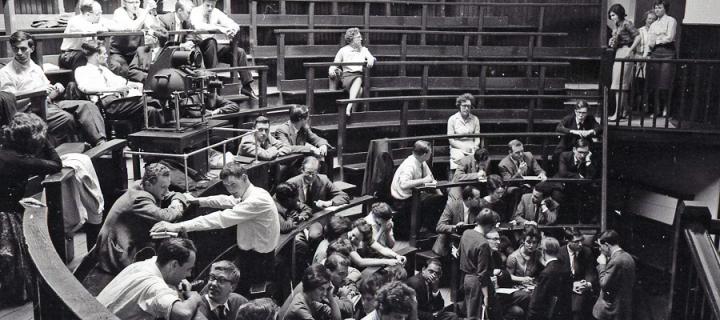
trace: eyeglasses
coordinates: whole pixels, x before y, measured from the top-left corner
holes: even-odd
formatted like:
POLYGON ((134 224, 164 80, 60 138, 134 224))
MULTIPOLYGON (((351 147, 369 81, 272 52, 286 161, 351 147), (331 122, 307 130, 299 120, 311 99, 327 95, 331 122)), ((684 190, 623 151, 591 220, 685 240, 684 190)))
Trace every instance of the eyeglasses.
POLYGON ((230 280, 220 276, 210 275, 209 274, 208 281, 208 282, 217 281, 215 282, 222 283, 229 283, 230 281, 230 280))
POLYGON ((500 241, 500 237, 487 237, 485 238, 489 241, 500 241))

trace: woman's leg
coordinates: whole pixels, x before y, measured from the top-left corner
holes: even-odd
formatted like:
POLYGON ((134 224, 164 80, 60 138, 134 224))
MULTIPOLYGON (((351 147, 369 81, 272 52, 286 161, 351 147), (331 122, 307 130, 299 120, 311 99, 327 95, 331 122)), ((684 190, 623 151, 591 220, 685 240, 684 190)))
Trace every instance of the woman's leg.
POLYGON ((612 115, 608 117, 609 122, 610 121, 614 121, 616 120, 618 116, 618 112, 621 106, 620 103, 619 95, 619 91, 617 90, 611 90, 614 92, 615 102, 615 109, 612 115))
MULTIPOLYGON (((350 87, 349 92, 349 99, 354 99, 361 96, 362 92, 362 79, 358 77, 354 80, 353 81, 350 87)), ((356 103, 349 103, 346 107, 346 116, 350 116, 354 108, 355 104, 356 103)))

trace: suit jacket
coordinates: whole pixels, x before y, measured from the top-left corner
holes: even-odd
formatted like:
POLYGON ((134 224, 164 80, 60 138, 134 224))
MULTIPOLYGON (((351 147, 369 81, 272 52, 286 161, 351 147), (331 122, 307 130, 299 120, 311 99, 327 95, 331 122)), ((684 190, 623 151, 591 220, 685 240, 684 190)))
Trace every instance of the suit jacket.
POLYGON ((532 295, 528 313, 531 320, 548 319, 570 319, 571 312, 570 305, 572 290, 572 282, 569 271, 565 270, 562 262, 558 260, 554 260, 549 262, 536 279, 536 285, 532 295), (557 297, 557 301, 555 305, 552 315, 549 316, 550 307, 553 297, 557 297))
POLYGON ((289 147, 280 141, 269 135, 268 136, 264 143, 258 145, 257 149, 255 145, 256 141, 254 134, 244 136, 241 140, 240 148, 239 149, 240 155, 250 157, 255 157, 256 153, 259 160, 272 160, 280 156, 288 154, 290 150, 289 147))
MULTIPOLYGON (((432 249, 435 253, 441 256, 446 256, 449 252, 450 233, 455 232, 455 225, 464 219, 464 209, 462 200, 449 200, 446 205, 441 216, 438 221, 436 228, 436 232, 438 233, 438 237, 435 242, 432 249)), ((474 224, 474 219, 475 217, 469 214, 468 219, 468 224, 474 224)))
MULTIPOLYGON (((574 113, 563 118, 558 124, 556 128, 556 132, 564 134, 561 137, 556 149, 555 153, 558 154, 562 152, 572 150, 572 148, 579 137, 570 133, 570 130, 579 130, 575 115, 574 113)), ((582 130, 595 130, 597 136, 602 133, 602 127, 593 116, 588 115, 582 123, 582 130)))
POLYGON ((433 313, 443 310, 444 304, 444 300, 441 294, 434 296, 431 291, 421 272, 405 280, 407 285, 415 290, 418 309, 418 320, 434 320, 433 313))
MULTIPOLYGON (((232 292, 228 299, 228 305, 229 309, 225 320, 235 320, 236 318, 239 307, 248 302, 246 298, 239 294, 232 292)), ((209 303, 205 295, 202 298, 202 302, 199 304, 193 320, 221 320, 215 312, 211 310, 209 303)))
POLYGON ((298 216, 303 216, 312 217, 312 210, 310 207, 299 201, 298 200, 297 207, 291 210, 282 206, 278 201, 274 198, 276 206, 278 210, 280 225, 280 231, 282 235, 288 233, 297 226, 293 223, 293 219, 298 216))
MULTIPOLYGON (((167 31, 175 31, 176 25, 175 12, 170 12, 158 15, 157 18, 159 25, 167 31)), ((170 36, 166 36, 158 37, 159 43, 162 47, 165 45, 167 41, 174 41, 175 37, 174 35, 170 36)), ((183 43, 189 40, 193 41, 198 39, 191 35, 181 35, 178 42, 183 43)), ((181 29, 195 29, 189 21, 185 21, 181 27, 181 29)))
POLYGON ((320 209, 315 206, 315 200, 332 201, 332 206, 347 204, 350 200, 348 195, 333 184, 331 180, 326 175, 320 174, 315 175, 315 176, 306 195, 303 191, 303 176, 302 174, 286 180, 286 182, 296 186, 300 194, 300 201, 314 209, 320 209))
POLYGON ((586 246, 583 246, 578 254, 578 263, 575 267, 575 273, 573 274, 571 269, 570 258, 567 245, 560 248, 559 258, 563 263, 564 268, 569 272, 571 272, 571 277, 573 281, 577 281, 584 280, 592 284, 593 289, 597 288, 597 284, 598 276, 596 268, 596 260, 590 248, 586 246))
POLYGON ((591 179, 595 178, 597 171, 596 159, 594 162, 591 158, 591 164, 588 166, 586 161, 583 161, 576 164, 574 155, 573 151, 567 151, 560 154, 558 162, 559 162, 559 169, 556 177, 563 178, 582 178, 591 179))
MULTIPOLYGON (((481 170, 485 171, 486 174, 489 174, 488 169, 489 165, 489 161, 479 162, 475 160, 472 154, 464 157, 457 162, 458 166, 453 176, 453 182, 461 181, 474 180, 478 180, 478 172, 481 170)), ((449 190, 448 195, 449 199, 461 199, 461 187, 454 187, 449 190)))
POLYGON ((523 161, 527 163, 527 167, 523 172, 519 172, 518 167, 513 159, 509 155, 502 159, 499 165, 499 170, 500 174, 505 181, 512 179, 517 179, 521 178, 526 175, 539 175, 545 172, 534 157, 531 152, 523 152, 523 161))
POLYGON ((300 130, 296 130, 289 120, 278 127, 275 131, 276 138, 290 147, 292 153, 312 154, 312 150, 307 144, 317 147, 324 145, 330 146, 327 140, 320 137, 316 134, 308 127, 301 128, 300 130))
MULTIPOLYGON (((556 210, 549 210, 546 214, 541 214, 540 218, 536 216, 536 212, 542 211, 537 207, 539 206, 532 201, 532 193, 527 193, 522 196, 516 208, 513 218, 516 222, 522 223, 529 221, 535 221, 543 225, 553 225, 557 219, 557 208, 559 205, 555 202, 556 210)), ((554 202, 555 201, 548 197, 547 199, 554 202)))
POLYGON ((598 265, 600 295, 593 308, 593 316, 598 320, 615 319, 629 320, 632 319, 632 308, 633 286, 635 282, 635 263, 631 255, 623 250, 618 250, 612 254, 606 265, 598 265))

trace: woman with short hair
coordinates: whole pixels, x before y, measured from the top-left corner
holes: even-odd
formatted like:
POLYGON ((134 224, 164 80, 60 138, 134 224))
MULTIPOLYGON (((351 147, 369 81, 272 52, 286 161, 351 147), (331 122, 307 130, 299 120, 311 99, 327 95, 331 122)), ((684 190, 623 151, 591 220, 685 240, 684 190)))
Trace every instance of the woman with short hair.
MULTIPOLYGON (((478 117, 471 113, 475 103, 475 97, 468 93, 464 93, 456 98, 456 106, 459 111, 448 118, 447 135, 476 134, 480 134, 480 123, 478 117)), ((450 168, 451 172, 457 168, 460 160, 466 156, 474 153, 480 147, 480 138, 466 137, 464 138, 449 138, 450 148, 450 168)))
MULTIPOLYGON (((338 63, 347 62, 365 62, 367 67, 371 68, 377 59, 371 54, 367 48, 362 45, 362 35, 358 28, 348 28, 345 33, 344 38, 346 45, 337 52, 334 62, 338 63)), ((334 79, 341 73, 340 77, 344 89, 349 92, 349 99, 359 98, 362 93, 362 86, 363 66, 344 66, 340 67, 334 66, 329 67, 329 76, 334 79)), ((346 114, 349 118, 353 110, 355 103, 349 103, 346 107, 346 114)))

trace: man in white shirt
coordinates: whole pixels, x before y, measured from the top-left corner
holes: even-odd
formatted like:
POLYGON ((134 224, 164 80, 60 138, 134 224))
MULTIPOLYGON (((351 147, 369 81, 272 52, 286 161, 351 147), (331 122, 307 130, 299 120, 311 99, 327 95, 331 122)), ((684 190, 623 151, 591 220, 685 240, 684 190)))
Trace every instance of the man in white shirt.
MULTIPOLYGON (((102 6, 96 1, 89 1, 81 4, 80 9, 80 14, 74 16, 69 19, 66 27, 64 33, 68 34, 79 33, 94 33, 113 30, 114 31, 118 30, 116 24, 111 20, 102 18, 102 6)), ((84 38, 64 38, 61 45, 61 53, 59 59, 59 67, 72 70, 78 67, 86 64, 86 58, 81 49, 82 43, 88 42, 92 38, 86 37, 84 38)))
MULTIPOLYGON (((129 65, 133 60, 136 54, 150 54, 143 47, 144 36, 115 36, 110 38, 110 55, 108 59, 108 67, 113 72, 130 80, 143 83, 147 74, 140 70, 130 69, 129 65)), ((146 9, 140 7, 140 0, 122 0, 123 5, 115 10, 113 14, 113 19, 119 28, 128 31, 133 31, 148 30, 155 26, 155 17, 150 14, 146 9)))
MULTIPOLYGON (((254 186, 249 180, 246 170, 242 164, 237 162, 230 162, 221 170, 220 177, 229 195, 220 195, 198 198, 186 194, 189 201, 203 207, 215 208, 220 210, 186 221, 178 223, 159 222, 152 227, 151 232, 164 231, 176 232, 184 229, 189 232, 227 228, 233 226, 237 227, 237 242, 239 249, 235 263, 247 279, 258 281, 268 280, 274 264, 274 253, 279 241, 280 231, 280 225, 276 206, 272 197, 266 190, 254 186)), ((239 292, 248 293, 250 283, 241 283, 239 292)))
MULTIPOLYGON (((219 31, 225 34, 229 40, 239 36, 239 25, 220 10, 215 7, 217 0, 204 0, 201 5, 192 9, 190 16, 190 20, 193 26, 196 30, 207 31, 219 31)), ((237 55, 236 66, 247 66, 247 57, 244 49, 237 47, 233 48, 229 46, 219 47, 215 35, 209 34, 201 34, 199 38, 203 39, 197 45, 203 53, 203 59, 206 68, 214 68, 220 62, 232 65, 233 50, 237 50, 237 55)), ((239 71, 242 86, 239 93, 247 96, 252 99, 258 99, 251 86, 253 79, 250 71, 239 71)))
MULTIPOLYGON (((143 88, 141 83, 133 82, 115 74, 102 64, 106 56, 104 48, 94 43, 84 43, 82 47, 87 59, 87 64, 75 69, 75 79, 79 89, 82 93, 99 96, 105 110, 106 116, 111 119, 133 119, 136 128, 141 128, 144 121, 143 108, 143 101, 141 95, 143 88)), ((151 125, 156 125, 162 123, 160 104, 157 100, 148 97, 148 118, 151 125)))
MULTIPOLYGON (((99 109, 91 101, 75 100, 60 100, 65 89, 60 83, 51 84, 41 67, 31 60, 31 55, 34 50, 34 40, 30 34, 19 31, 12 34, 9 41, 15 55, 13 60, 0 70, 0 90, 17 95, 40 90, 46 90, 48 94, 47 103, 46 117, 52 142, 56 145, 63 142, 74 141, 73 136, 80 130, 88 143, 95 145, 103 143, 106 139, 105 124, 99 109)), ((20 100, 20 105, 29 104, 20 100)))
MULTIPOLYGON (((430 168, 426 162, 431 158, 432 152, 432 148, 429 142, 423 140, 415 141, 412 153, 400 165, 394 174, 390 189, 391 189, 391 195, 394 200, 393 207, 402 214, 395 218, 398 225, 409 226, 411 206, 411 200, 413 189, 428 184, 435 184, 436 182, 430 168)), ((444 198, 439 189, 435 189, 431 192, 422 192, 420 197, 422 213, 418 218, 419 222, 417 227, 422 227, 425 231, 434 230, 437 221, 439 217, 439 212, 443 206, 444 198)), ((408 227, 401 227, 396 230, 401 236, 410 228, 408 227)))
POLYGON ((118 274, 98 296, 97 300, 111 312, 121 319, 138 320, 163 318, 168 319, 190 319, 195 313, 202 300, 201 296, 196 292, 189 291, 186 278, 190 276, 196 260, 196 248, 191 240, 179 238, 169 238, 160 243, 156 256, 144 261, 133 263, 118 274), (183 281, 186 289, 182 293, 185 299, 181 299, 180 294, 177 290, 183 281))

